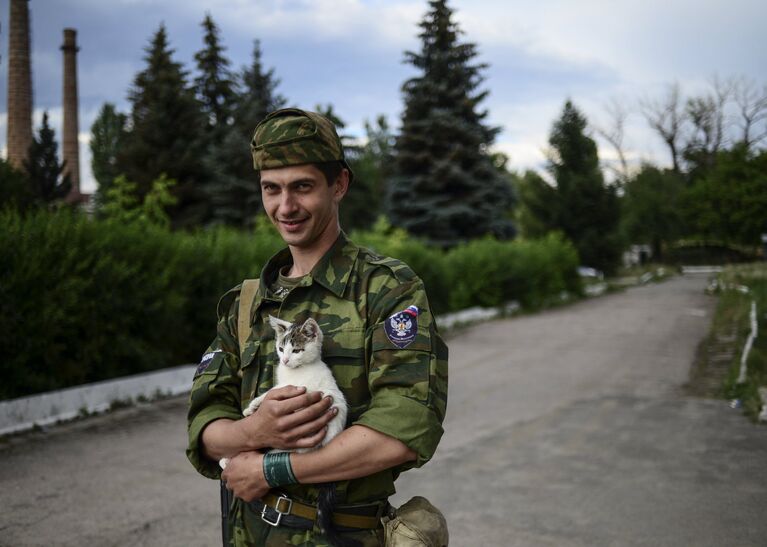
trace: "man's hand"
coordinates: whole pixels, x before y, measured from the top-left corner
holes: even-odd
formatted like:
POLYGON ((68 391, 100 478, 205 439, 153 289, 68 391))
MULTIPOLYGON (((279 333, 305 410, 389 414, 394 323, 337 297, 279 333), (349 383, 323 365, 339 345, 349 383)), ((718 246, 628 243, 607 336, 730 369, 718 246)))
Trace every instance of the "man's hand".
POLYGON ((307 392, 305 387, 286 386, 268 391, 256 412, 240 421, 246 438, 256 440, 256 448, 268 447, 286 450, 315 447, 325 437, 327 424, 337 413, 336 408, 330 408, 333 402, 331 397, 323 397, 320 392, 307 392))
POLYGON ((243 452, 231 459, 222 473, 221 477, 226 483, 227 488, 232 491, 235 496, 247 502, 262 498, 270 489, 263 475, 263 455, 257 452, 243 452))
POLYGON ((251 415, 240 420, 220 419, 212 422, 203 430, 201 439, 204 452, 209 459, 216 461, 222 458, 231 458, 238 453, 269 448, 276 448, 285 450, 314 447, 325 437, 327 423, 336 415, 335 410, 331 409, 332 399, 328 397, 323 398, 320 392, 307 392, 305 387, 286 386, 268 391, 258 409, 251 415))

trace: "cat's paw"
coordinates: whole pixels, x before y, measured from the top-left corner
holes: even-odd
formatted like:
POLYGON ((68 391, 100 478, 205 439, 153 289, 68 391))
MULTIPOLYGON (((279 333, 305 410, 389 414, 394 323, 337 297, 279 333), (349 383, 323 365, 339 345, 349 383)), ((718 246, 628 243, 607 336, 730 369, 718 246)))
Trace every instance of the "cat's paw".
POLYGON ((229 458, 223 458, 219 460, 219 464, 221 468, 221 469, 225 469, 228 464, 230 460, 229 458))
POLYGON ((251 403, 250 405, 243 410, 243 416, 246 417, 252 415, 257 409, 259 405, 251 403))

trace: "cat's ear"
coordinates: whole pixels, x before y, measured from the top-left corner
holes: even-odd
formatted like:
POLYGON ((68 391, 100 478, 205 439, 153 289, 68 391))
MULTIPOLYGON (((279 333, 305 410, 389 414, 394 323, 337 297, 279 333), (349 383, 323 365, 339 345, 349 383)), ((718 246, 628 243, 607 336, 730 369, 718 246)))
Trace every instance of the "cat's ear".
POLYGON ((284 336, 291 324, 291 323, 280 319, 273 316, 269 315, 269 322, 271 326, 274 330, 277 336, 280 337, 284 336))
POLYGON ((317 338, 321 340, 322 334, 321 330, 317 322, 312 318, 308 318, 304 323, 301 328, 302 333, 309 338, 317 338))

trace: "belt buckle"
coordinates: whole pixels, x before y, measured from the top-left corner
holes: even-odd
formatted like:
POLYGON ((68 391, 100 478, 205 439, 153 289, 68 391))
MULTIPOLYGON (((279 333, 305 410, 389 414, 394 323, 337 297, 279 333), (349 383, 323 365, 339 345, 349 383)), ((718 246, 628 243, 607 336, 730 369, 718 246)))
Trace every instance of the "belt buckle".
POLYGON ((278 498, 274 508, 272 508, 266 504, 264 504, 261 515, 262 520, 268 524, 275 527, 279 526, 282 516, 290 514, 292 507, 292 500, 284 495, 280 495, 278 498), (271 521, 267 515, 267 509, 273 509, 277 514, 276 520, 271 521), (287 502, 287 508, 284 512, 280 508, 281 502, 287 502))

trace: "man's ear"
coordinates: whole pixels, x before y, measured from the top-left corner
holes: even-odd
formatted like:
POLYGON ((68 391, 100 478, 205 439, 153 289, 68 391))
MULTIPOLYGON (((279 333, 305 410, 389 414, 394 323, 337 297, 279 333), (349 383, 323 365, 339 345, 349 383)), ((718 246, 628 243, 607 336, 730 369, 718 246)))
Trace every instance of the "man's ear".
POLYGON ((336 203, 340 202, 348 191, 350 178, 349 175, 349 170, 344 167, 341 171, 334 184, 334 191, 333 198, 336 203))

